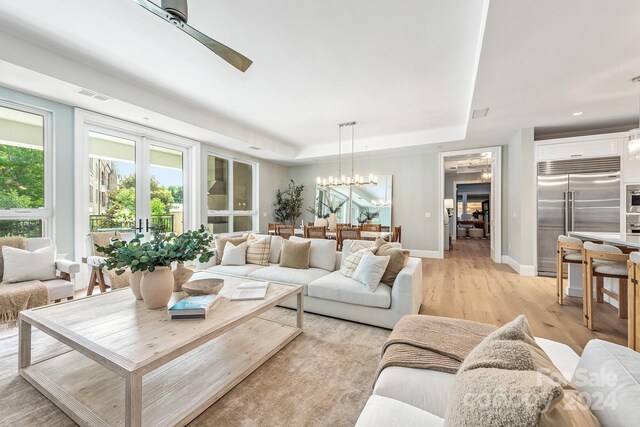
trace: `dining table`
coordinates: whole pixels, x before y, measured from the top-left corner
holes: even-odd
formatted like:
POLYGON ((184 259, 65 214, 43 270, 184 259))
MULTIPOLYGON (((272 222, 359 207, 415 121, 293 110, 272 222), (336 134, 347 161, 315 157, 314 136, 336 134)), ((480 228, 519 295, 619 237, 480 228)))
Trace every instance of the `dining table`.
MULTIPOLYGON (((390 240, 393 232, 385 231, 378 232, 370 231, 361 231, 361 238, 364 240, 374 240, 379 237, 385 240, 390 240)), ((327 238, 332 239, 337 239, 337 231, 327 231, 326 234, 327 238)), ((305 231, 301 228, 294 229, 294 234, 297 236, 303 236, 305 231)), ((275 234, 275 230, 270 230, 268 234, 275 234)))

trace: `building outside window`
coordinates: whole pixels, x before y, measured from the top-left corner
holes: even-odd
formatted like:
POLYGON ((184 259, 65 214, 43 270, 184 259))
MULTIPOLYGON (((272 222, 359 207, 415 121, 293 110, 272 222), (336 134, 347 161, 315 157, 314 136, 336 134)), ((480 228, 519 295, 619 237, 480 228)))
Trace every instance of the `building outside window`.
POLYGON ((251 163, 210 154, 207 159, 207 190, 208 228, 213 234, 234 233, 256 230, 257 226, 257 219, 255 179, 256 178, 255 165, 251 163))
POLYGON ((33 108, 0 101, 0 236, 42 237, 50 234, 52 180, 50 176, 51 166, 51 113, 33 108))

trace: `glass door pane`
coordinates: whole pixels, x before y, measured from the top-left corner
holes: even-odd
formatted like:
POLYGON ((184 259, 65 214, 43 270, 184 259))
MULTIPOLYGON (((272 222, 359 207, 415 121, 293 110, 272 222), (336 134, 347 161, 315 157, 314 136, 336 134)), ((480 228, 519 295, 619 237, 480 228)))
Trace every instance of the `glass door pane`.
POLYGON ((162 233, 173 232, 180 234, 184 232, 184 156, 182 151, 165 147, 151 143, 149 147, 149 202, 150 220, 149 227, 150 231, 162 233))
POLYGON ((99 132, 91 131, 88 137, 89 167, 89 207, 89 228, 90 232, 103 231, 130 231, 135 227, 136 221, 136 140, 99 132))
MULTIPOLYGON (((238 211, 251 211, 253 208, 252 204, 253 170, 252 165, 236 161, 233 168, 233 210, 238 211)), ((245 230, 249 230, 252 228, 245 228, 245 230)))

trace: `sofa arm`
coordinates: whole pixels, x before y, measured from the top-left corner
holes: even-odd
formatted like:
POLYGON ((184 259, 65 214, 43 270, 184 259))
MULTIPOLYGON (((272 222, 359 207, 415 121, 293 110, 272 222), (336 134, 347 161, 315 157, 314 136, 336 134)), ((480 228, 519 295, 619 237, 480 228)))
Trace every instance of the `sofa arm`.
POLYGON ((214 254, 212 257, 209 261, 205 263, 201 263, 197 260, 196 259, 195 265, 196 267, 196 271, 203 271, 208 269, 216 265, 217 265, 217 256, 214 250, 214 254))
POLYGON ((418 314, 422 301, 422 260, 419 258, 410 257, 406 266, 401 270, 393 284, 392 291, 392 308, 398 311, 402 314, 418 314))
POLYGON ((74 274, 80 272, 80 264, 69 260, 61 259, 60 260, 56 260, 55 264, 56 270, 69 274, 74 274))

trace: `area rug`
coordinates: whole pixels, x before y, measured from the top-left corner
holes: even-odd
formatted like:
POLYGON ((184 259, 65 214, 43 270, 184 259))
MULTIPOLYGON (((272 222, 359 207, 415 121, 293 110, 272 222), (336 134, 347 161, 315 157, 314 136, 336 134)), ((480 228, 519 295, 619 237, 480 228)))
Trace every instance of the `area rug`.
MULTIPOLYGON (((371 393, 373 380, 380 357, 380 349, 391 331, 374 327, 317 315, 305 313, 304 332, 193 421, 192 426, 353 426, 371 393)), ((74 422, 17 374, 17 334, 0 339, 0 424, 15 426, 75 426, 74 422)), ((33 335, 34 358, 61 346, 35 329, 33 335)), ((268 313, 269 317, 295 324, 295 311, 276 307, 268 313)))

